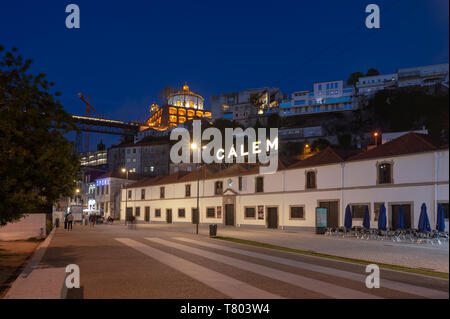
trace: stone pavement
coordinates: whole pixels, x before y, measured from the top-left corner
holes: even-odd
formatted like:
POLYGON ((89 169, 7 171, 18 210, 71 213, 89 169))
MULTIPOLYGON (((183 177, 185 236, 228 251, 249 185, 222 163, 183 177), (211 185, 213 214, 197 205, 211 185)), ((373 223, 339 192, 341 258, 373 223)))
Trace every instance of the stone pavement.
MULTIPOLYGON (((206 225, 200 227, 200 236, 194 235, 195 225, 139 225, 135 230, 116 223, 112 225, 98 225, 94 227, 75 225, 72 232, 59 228, 52 232, 53 238, 49 237, 43 244, 8 293, 7 298, 126 298, 166 299, 251 298, 343 298, 347 299, 364 298, 448 298, 448 280, 386 269, 382 271, 382 285, 377 289, 369 289, 366 285, 366 271, 363 265, 228 242, 209 238, 206 225), (80 271, 80 288, 63 290, 66 265, 76 264, 80 271)), ((268 238, 273 242, 286 245, 296 241, 319 240, 316 235, 309 233, 296 233, 271 230, 252 230, 220 228, 219 235, 239 237, 251 236, 253 240, 268 238)), ((353 241, 335 239, 342 245, 353 241)), ((327 237, 328 244, 334 240, 327 237)))
MULTIPOLYGON (((383 263, 449 273, 449 242, 439 245, 433 245, 400 243, 389 241, 367 240, 361 240, 354 238, 333 237, 322 235, 317 235, 313 232, 309 231, 300 231, 229 227, 218 225, 217 236, 237 238, 302 250, 310 251, 337 256, 364 260, 376 263, 383 263)), ((195 225, 191 224, 151 224, 138 224, 137 228, 146 228, 186 233, 195 233, 195 225)), ((208 225, 199 225, 199 234, 206 236, 210 235, 208 225)))

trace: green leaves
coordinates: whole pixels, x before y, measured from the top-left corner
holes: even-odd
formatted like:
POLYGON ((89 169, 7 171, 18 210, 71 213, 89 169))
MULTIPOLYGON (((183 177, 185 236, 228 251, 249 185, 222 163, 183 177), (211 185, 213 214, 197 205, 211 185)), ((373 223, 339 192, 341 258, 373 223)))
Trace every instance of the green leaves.
MULTIPOLYGON (((64 134, 74 130, 75 126, 71 117, 55 99, 56 94, 49 91, 53 84, 45 79, 45 73, 34 76, 27 73, 32 60, 25 60, 13 50, 0 54, 0 205, 0 226, 20 218, 23 214, 39 212, 43 205, 51 205, 62 196, 70 196, 79 172, 79 161, 78 156, 74 151, 72 143, 65 138, 64 134)), ((2 53, 4 47, 0 47, 2 53)))

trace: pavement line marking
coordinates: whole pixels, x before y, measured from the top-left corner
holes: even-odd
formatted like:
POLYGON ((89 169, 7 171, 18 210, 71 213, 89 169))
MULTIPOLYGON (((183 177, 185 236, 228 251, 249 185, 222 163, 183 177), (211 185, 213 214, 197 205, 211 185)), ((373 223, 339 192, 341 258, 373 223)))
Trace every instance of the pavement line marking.
POLYGON ((219 291, 232 298, 241 299, 282 299, 283 297, 273 294, 240 281, 233 278, 211 270, 181 258, 154 248, 134 240, 127 238, 114 238, 118 241, 130 247, 135 249, 148 256, 178 271, 219 291))
MULTIPOLYGON (((174 239, 202 246, 244 255, 261 259, 308 270, 351 280, 358 281, 364 284, 366 279, 366 275, 351 272, 308 263, 285 258, 272 256, 265 254, 239 249, 229 247, 181 237, 174 237, 174 239)), ((381 287, 429 298, 438 299, 446 299, 450 296, 448 292, 413 285, 380 278, 380 285, 381 287)))
POLYGON ((278 270, 272 268, 257 264, 233 258, 199 249, 158 238, 144 238, 147 240, 178 249, 192 254, 197 255, 241 269, 290 284, 337 299, 383 299, 381 297, 355 290, 339 286, 322 281, 278 270))

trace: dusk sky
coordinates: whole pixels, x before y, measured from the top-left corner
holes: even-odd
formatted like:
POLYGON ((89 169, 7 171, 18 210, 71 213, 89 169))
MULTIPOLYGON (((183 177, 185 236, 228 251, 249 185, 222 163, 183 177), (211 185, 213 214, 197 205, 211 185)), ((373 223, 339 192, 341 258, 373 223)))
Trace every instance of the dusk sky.
POLYGON ((62 94, 62 103, 67 111, 74 114, 84 114, 84 106, 77 96, 78 91, 91 96, 91 103, 104 117, 121 120, 146 119, 149 113, 148 106, 153 102, 158 102, 158 94, 165 85, 179 87, 186 81, 192 90, 208 98, 213 94, 266 86, 279 86, 284 93, 312 89, 313 82, 346 79, 351 72, 358 71, 366 72, 368 68, 374 67, 382 73, 394 72, 398 68, 449 62, 448 0, 298 1, 153 1, 25 1, 1 1, 0 8, 0 43, 8 49, 15 46, 24 57, 34 59, 32 73, 44 72, 62 94), (372 2, 381 7, 381 28, 377 30, 365 28, 365 6, 372 2), (67 29, 65 25, 65 6, 71 3, 79 5, 81 12, 81 29, 67 29))

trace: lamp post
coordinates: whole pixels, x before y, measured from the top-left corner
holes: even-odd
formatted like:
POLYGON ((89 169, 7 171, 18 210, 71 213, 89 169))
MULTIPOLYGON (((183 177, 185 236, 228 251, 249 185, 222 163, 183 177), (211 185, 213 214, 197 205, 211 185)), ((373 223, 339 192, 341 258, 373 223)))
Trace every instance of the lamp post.
POLYGON ((125 168, 122 168, 122 173, 126 173, 126 179, 127 181, 125 185, 126 194, 125 195, 126 200, 125 213, 125 226, 127 223, 127 202, 128 194, 127 189, 128 179, 128 175, 129 171, 125 168))
POLYGON ((379 133, 378 132, 374 132, 373 135, 375 139, 375 146, 377 146, 377 144, 379 133))
MULTIPOLYGON (((199 230, 199 220, 200 216, 199 207, 199 188, 200 178, 200 174, 202 167, 202 163, 201 160, 199 165, 197 165, 198 172, 197 187, 197 208, 196 227, 196 233, 198 236, 199 230)), ((194 150, 198 149, 197 148, 197 145, 194 143, 191 144, 191 149, 194 150)), ((206 147, 207 146, 203 146, 202 149, 205 149, 206 147)))

